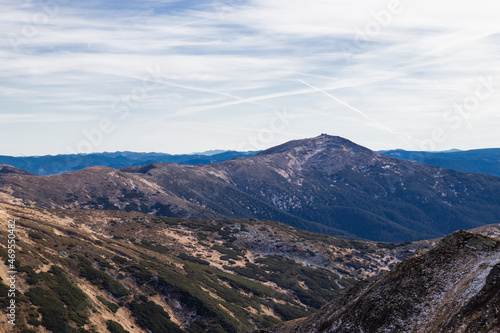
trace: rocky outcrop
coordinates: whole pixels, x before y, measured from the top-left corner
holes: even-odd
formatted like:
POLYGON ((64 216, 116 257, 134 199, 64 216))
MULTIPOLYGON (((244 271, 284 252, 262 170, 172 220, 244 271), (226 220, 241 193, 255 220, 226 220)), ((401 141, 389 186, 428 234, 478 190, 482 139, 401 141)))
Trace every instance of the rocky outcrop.
POLYGON ((402 262, 391 272, 378 278, 370 284, 359 285, 345 293, 313 315, 305 319, 284 323, 263 332, 273 333, 356 332, 500 332, 500 317, 498 313, 500 306, 500 240, 460 230, 443 238, 436 248, 402 262))

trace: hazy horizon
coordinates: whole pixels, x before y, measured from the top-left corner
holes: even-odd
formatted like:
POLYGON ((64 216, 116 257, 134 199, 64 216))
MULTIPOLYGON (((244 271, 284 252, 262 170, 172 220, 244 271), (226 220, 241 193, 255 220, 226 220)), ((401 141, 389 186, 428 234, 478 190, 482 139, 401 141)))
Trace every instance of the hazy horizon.
MULTIPOLYGON (((215 154, 232 151, 240 152, 244 152, 261 151, 274 147, 275 146, 270 146, 262 149, 256 150, 251 150, 241 151, 229 149, 219 149, 215 148, 204 151, 188 152, 175 153, 155 151, 133 151, 129 150, 109 151, 97 151, 88 154, 103 154, 107 153, 111 154, 116 153, 128 153, 151 154, 157 154, 180 155, 213 155, 206 153, 211 153, 215 154)), ((477 150, 488 149, 500 149, 500 147, 481 147, 483 148, 461 149, 455 148, 440 150, 417 150, 415 151, 438 153, 442 152, 463 151, 477 150)), ((10 155, 0 154, 0 156, 23 157, 40 157, 47 156, 70 155, 68 154, 63 153, 59 154, 32 155, 10 155)), ((377 152, 380 152, 397 150, 401 150, 410 151, 400 148, 380 149, 376 150, 369 147, 365 147, 377 152)), ((286 142, 283 142, 276 145, 284 144, 286 142)), ((307 137, 302 139, 308 139, 307 137)), ((87 154, 86 152, 81 154, 87 154)))

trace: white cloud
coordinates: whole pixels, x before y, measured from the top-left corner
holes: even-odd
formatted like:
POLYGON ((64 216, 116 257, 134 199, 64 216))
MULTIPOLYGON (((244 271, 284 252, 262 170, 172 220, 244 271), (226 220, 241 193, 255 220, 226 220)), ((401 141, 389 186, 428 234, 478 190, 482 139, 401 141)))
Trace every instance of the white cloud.
MULTIPOLYGON (((137 4, 138 10, 132 10, 134 1, 127 2, 123 9, 109 8, 110 4, 99 1, 78 5, 67 3, 52 12, 45 12, 35 3, 17 3, 2 1, 0 40, 0 119, 8 123, 14 107, 32 118, 15 118, 21 121, 39 121, 66 110, 66 117, 58 117, 60 125, 85 117, 113 117, 110 107, 118 98, 129 95, 134 88, 140 86, 149 69, 161 68, 162 83, 152 86, 145 99, 132 112, 141 115, 147 124, 152 116, 165 123, 182 120, 183 125, 170 133, 160 133, 156 136, 170 141, 183 130, 207 133, 202 127, 213 126, 213 131, 222 130, 219 124, 224 124, 222 145, 240 136, 240 128, 260 130, 259 123, 266 122, 265 113, 280 107, 311 110, 310 119, 301 120, 301 128, 290 125, 289 133, 305 136, 316 133, 338 131, 337 122, 350 124, 357 119, 359 129, 346 136, 355 141, 366 142, 382 133, 361 115, 357 116, 340 104, 299 83, 298 78, 328 92, 392 129, 396 133, 425 139, 433 128, 447 126, 441 115, 453 106, 450 100, 462 101, 475 92, 480 77, 492 77, 497 87, 490 100, 482 102, 471 126, 485 138, 480 144, 484 146, 500 146, 500 138, 494 139, 492 122, 500 126, 497 114, 500 85, 499 28, 494 1, 419 1, 401 0, 397 13, 388 15, 390 1, 355 0, 351 1, 289 0, 199 3, 197 8, 182 8, 183 1, 154 0, 137 4), (249 113, 263 118, 244 127, 238 123, 240 117, 249 113), (207 116, 210 120, 200 123, 196 119, 207 116)), ((465 144, 455 135, 435 148, 444 149, 465 144)), ((376 149, 393 147, 395 138, 384 134, 385 142, 378 138, 376 149)), ((47 146, 60 139, 56 132, 44 136, 47 146)), ((116 123, 124 130, 132 126, 132 117, 116 123)), ((197 152, 198 147, 185 145, 174 149, 197 152)), ((69 142, 81 140, 77 130, 69 142)), ((144 150, 155 142, 144 139, 144 150)), ((276 144, 284 137, 278 135, 269 145, 276 144)), ((14 147, 25 150, 19 153, 30 153, 29 147, 14 147)), ((397 142, 403 148, 414 148, 397 142)), ((140 121, 140 117, 133 116, 134 122, 140 121)))
POLYGON ((0 123, 4 124, 21 123, 58 123, 79 122, 93 120, 98 119, 98 117, 88 115, 74 114, 67 114, 41 113, 37 114, 19 113, 2 113, 0 116, 0 123))

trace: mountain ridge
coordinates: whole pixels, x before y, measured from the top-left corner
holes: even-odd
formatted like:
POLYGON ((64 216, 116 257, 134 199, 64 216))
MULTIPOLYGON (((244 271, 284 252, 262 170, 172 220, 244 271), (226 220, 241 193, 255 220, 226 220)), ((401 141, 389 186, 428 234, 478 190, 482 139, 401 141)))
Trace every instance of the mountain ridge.
POLYGON ((500 176, 500 148, 485 148, 483 149, 475 149, 464 151, 456 150, 440 152, 408 151, 402 149, 381 151, 379 153, 389 156, 422 164, 428 164, 438 166, 443 168, 452 169, 464 172, 482 173, 496 176, 500 176))
MULTIPOLYGON (((158 162, 163 164, 167 162, 192 165, 215 163, 235 158, 252 156, 260 151, 241 152, 235 151, 212 150, 206 152, 176 155, 163 153, 145 153, 125 151, 83 154, 28 156, 0 156, 0 164, 6 164, 35 174, 44 175, 57 174, 74 171, 87 167, 99 165, 120 168, 158 162)), ((496 176, 500 176, 500 148, 485 148, 481 149, 462 150, 454 149, 443 151, 407 151, 402 149, 384 150, 376 152, 382 155, 388 156, 421 164, 428 164, 448 169, 452 169, 464 172, 482 173, 496 176)), ((277 149, 272 147, 266 150, 277 149)), ((292 142, 301 140, 293 140, 292 142)))
POLYGON ((388 241, 404 241, 438 237, 458 229, 471 229, 487 223, 500 223, 500 178, 486 175, 466 173, 403 161, 382 155, 342 138, 324 135, 313 138, 292 141, 246 158, 238 158, 222 162, 196 166, 155 163, 144 166, 129 167, 118 170, 95 167, 61 175, 39 176, 1 174, 0 179, 0 191, 4 200, 49 208, 82 208, 134 210, 155 215, 191 218, 255 218, 280 221, 306 230, 346 236, 388 241))
POLYGON ((259 331, 270 333, 311 333, 318 332, 331 333, 396 331, 404 332, 496 332, 500 327, 500 319, 496 310, 500 304, 500 239, 488 237, 464 231, 458 231, 443 238, 435 248, 400 263, 389 273, 379 276, 372 282, 359 285, 345 293, 310 317, 280 324, 270 329, 259 331))
POLYGON ((155 162, 168 162, 191 165, 212 163, 227 160, 232 158, 250 156, 256 152, 240 152, 227 150, 229 151, 214 151, 215 155, 209 152, 204 153, 182 154, 177 155, 162 153, 141 153, 126 151, 82 154, 65 154, 21 157, 7 156, 0 156, 0 164, 6 164, 39 175, 49 175, 65 173, 80 170, 87 167, 96 166, 106 166, 116 168, 121 168, 129 166, 142 165, 155 162))

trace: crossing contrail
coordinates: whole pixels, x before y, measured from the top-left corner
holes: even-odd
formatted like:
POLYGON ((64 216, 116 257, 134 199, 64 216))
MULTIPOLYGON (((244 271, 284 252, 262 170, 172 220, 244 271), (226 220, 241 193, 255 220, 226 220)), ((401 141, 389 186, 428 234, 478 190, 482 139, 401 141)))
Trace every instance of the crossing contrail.
POLYGON ((298 81, 308 86, 317 91, 322 93, 331 98, 340 104, 346 107, 362 116, 378 126, 384 130, 394 135, 406 143, 410 145, 412 144, 406 140, 406 139, 395 132, 390 128, 356 108, 336 97, 327 92, 326 91, 316 87, 302 80, 298 79, 298 81))

